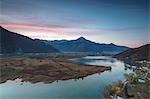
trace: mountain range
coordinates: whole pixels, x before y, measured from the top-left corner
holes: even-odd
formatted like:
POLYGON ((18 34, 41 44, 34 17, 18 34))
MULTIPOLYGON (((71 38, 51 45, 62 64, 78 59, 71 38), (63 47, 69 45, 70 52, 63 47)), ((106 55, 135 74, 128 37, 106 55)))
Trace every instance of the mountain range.
POLYGON ((49 45, 47 45, 39 40, 35 40, 30 38, 26 36, 21 35, 13 32, 9 31, 2 27, 0 27, 0 53, 3 54, 7 54, 22 53, 43 53, 60 52, 57 49, 49 45))
POLYGON ((44 40, 32 39, 26 36, 22 35, 9 31, 6 29, 2 27, 0 27, 0 34, 1 38, 0 47, 0 53, 3 54, 21 53, 49 53, 66 52, 74 53, 85 52, 91 53, 102 52, 118 52, 116 53, 122 52, 128 49, 128 47, 123 46, 119 46, 112 43, 110 44, 102 44, 98 43, 88 40, 83 37, 81 37, 75 40, 53 40, 55 41, 44 40))
POLYGON ((88 40, 83 37, 81 37, 75 40, 57 40, 51 41, 47 40, 43 40, 43 42, 54 47, 62 52, 116 52, 118 53, 124 51, 128 49, 128 47, 124 46, 119 46, 112 43, 110 44, 102 44, 98 43, 88 40))
POLYGON ((145 60, 150 60, 150 44, 146 44, 146 45, 141 46, 137 48, 132 48, 131 50, 131 48, 126 51, 123 52, 115 55, 115 57, 122 60, 127 59, 136 61, 145 60))

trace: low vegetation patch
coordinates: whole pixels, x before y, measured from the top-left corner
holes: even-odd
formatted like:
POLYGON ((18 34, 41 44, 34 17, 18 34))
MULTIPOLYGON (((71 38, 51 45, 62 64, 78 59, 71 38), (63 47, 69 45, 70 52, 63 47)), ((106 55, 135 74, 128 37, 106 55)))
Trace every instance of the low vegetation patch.
MULTIPOLYGON (((17 56, 1 57, 0 71, 2 71, 1 76, 0 74, 1 83, 4 82, 6 82, 8 80, 13 80, 17 78, 21 78, 23 81, 27 81, 35 83, 36 82, 52 82, 58 80, 76 79, 82 77, 96 73, 105 72, 103 71, 112 69, 110 67, 100 66, 89 65, 81 64, 73 62, 66 60, 69 58, 71 58, 71 56, 66 56, 66 58, 63 54, 63 57, 61 56, 54 57, 50 56, 51 57, 45 56, 47 57, 41 56, 17 56)), ((72 58, 76 58, 74 54, 72 57, 72 58)), ((76 56, 76 57, 80 57, 78 56, 76 56)))

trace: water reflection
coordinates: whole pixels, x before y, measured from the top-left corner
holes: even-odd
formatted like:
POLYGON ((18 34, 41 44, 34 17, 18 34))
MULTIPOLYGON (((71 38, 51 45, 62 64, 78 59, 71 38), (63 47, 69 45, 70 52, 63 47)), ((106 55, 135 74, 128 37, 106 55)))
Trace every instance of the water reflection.
POLYGON ((88 64, 93 65, 106 66, 110 66, 113 68, 109 71, 103 72, 104 73, 99 73, 76 79, 67 80, 65 81, 61 81, 59 80, 49 84, 40 83, 32 84, 28 82, 14 81, 9 81, 0 85, 0 97, 2 97, 2 99, 34 99, 32 98, 39 99, 57 99, 61 98, 62 99, 67 99, 64 97, 67 97, 69 99, 102 99, 103 87, 106 85, 110 84, 114 81, 119 80, 124 80, 124 73, 129 73, 133 71, 129 69, 124 65, 126 64, 114 58, 106 56, 88 56, 88 57, 72 59, 70 60, 73 61, 88 64))

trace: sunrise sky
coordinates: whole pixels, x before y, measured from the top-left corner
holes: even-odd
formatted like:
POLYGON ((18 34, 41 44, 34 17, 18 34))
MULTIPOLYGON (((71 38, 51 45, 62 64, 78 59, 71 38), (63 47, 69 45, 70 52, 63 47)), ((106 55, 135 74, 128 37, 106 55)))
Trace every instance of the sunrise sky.
POLYGON ((0 25, 9 30, 34 38, 50 40, 71 39, 75 39, 81 36, 83 36, 88 39, 100 43, 113 43, 119 45, 124 45, 130 47, 137 47, 149 43, 150 36, 148 28, 149 15, 148 0, 1 0, 0 13, 0 25))

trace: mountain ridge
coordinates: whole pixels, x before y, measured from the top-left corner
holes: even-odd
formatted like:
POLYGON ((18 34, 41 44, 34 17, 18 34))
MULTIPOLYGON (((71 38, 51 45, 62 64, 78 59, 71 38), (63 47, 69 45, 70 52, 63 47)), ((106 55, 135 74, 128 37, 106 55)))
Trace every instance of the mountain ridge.
POLYGON ((3 54, 7 54, 22 53, 44 53, 59 52, 57 49, 51 46, 44 45, 46 44, 38 40, 32 39, 26 36, 13 32, 10 31, 0 26, 0 37, 1 35, 0 39, 1 37, 0 48, 1 46, 0 51, 0 53, 3 54))
POLYGON ((50 45, 58 49, 63 52, 120 52, 124 51, 128 49, 128 47, 124 46, 122 46, 116 45, 112 43, 108 44, 102 44, 98 43, 88 40, 87 39, 83 37, 80 37, 74 40, 41 40, 48 45, 50 45))
POLYGON ((115 55, 114 57, 115 57, 122 60, 127 59, 138 61, 143 60, 150 60, 150 44, 148 44, 135 48, 131 48, 125 51, 115 55))

